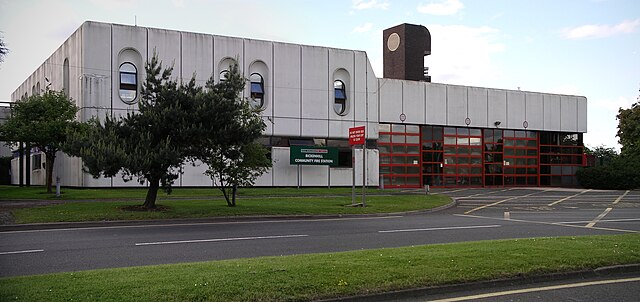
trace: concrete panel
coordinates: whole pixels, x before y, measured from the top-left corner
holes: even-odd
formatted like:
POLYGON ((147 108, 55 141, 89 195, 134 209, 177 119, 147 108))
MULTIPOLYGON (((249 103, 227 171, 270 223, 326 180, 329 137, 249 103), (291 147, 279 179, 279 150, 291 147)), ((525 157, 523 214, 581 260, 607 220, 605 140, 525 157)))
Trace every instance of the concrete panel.
POLYGON ((185 82, 189 81, 195 73, 196 83, 199 86, 204 86, 209 78, 214 74, 213 69, 213 39, 211 35, 188 33, 182 32, 182 66, 181 75, 185 82))
POLYGON ((403 84, 403 103, 402 107, 406 116, 405 123, 416 124, 422 124, 426 123, 425 108, 426 101, 425 94, 424 83, 415 81, 405 81, 403 84))
POLYGON ((492 89, 488 89, 488 123, 490 128, 495 127, 495 122, 500 122, 499 128, 507 128, 507 98, 505 90, 492 89))
POLYGON ((263 135, 268 136, 272 136, 273 134, 273 118, 269 116, 264 116, 262 117, 264 124, 265 122, 266 127, 263 133, 263 135))
POLYGON ((377 79, 370 63, 367 58, 367 71, 366 75, 367 79, 367 117, 369 122, 379 122, 379 117, 378 86, 378 79, 377 79))
POLYGON ((279 43, 274 43, 273 84, 274 82, 273 101, 271 105, 274 117, 284 117, 299 118, 301 115, 301 47, 298 45, 294 45, 279 43))
POLYGON ((301 179, 300 186, 327 186, 329 183, 329 166, 310 166, 312 165, 307 166, 301 165, 301 179))
POLYGON ((302 119, 302 132, 301 137, 307 137, 324 138, 329 137, 329 120, 324 120, 302 119))
POLYGON ((150 58, 153 54, 154 49, 164 67, 168 67, 173 66, 173 72, 171 78, 179 80, 182 68, 181 60, 182 62, 181 51, 181 37, 180 32, 153 28, 148 28, 148 45, 150 52, 150 58))
MULTIPOLYGON (((83 87, 87 87, 87 82, 91 83, 91 88, 99 87, 100 91, 96 91, 91 89, 90 93, 84 92, 81 106, 87 106, 108 108, 111 107, 111 97, 112 93, 111 88, 112 82, 117 82, 117 77, 112 79, 111 76, 112 67, 111 62, 113 49, 111 44, 112 28, 110 24, 91 22, 85 22, 82 26, 82 39, 83 43, 82 52, 82 64, 86 75, 81 78, 83 87)), ((66 52, 57 60, 63 65, 65 58, 69 58, 69 85, 77 84, 79 77, 74 77, 73 59, 70 53, 66 52)), ((144 66, 138 66, 139 70, 144 68, 144 66)), ((63 83, 62 76, 60 82, 63 83)))
POLYGON ((330 168, 330 178, 331 186, 351 186, 352 184, 352 168, 330 168))
POLYGON ((488 118, 488 90, 485 88, 472 87, 468 87, 468 115, 471 121, 470 127, 478 127, 487 128, 489 127, 488 118))
POLYGON ((183 172, 180 176, 176 181, 175 186, 212 186, 212 180, 210 176, 203 174, 207 171, 208 166, 200 161, 196 161, 194 164, 188 163, 183 167, 183 172))
POLYGON ((560 122, 561 103, 559 95, 545 94, 543 95, 544 117, 543 122, 545 131, 561 131, 560 122))
POLYGON ((425 83, 426 95, 426 123, 432 125, 447 125, 447 93, 446 89, 447 85, 443 84, 429 83, 425 83))
POLYGON ((560 96, 561 104, 561 131, 574 132, 578 132, 578 106, 577 97, 571 96, 560 96))
POLYGON ((273 136, 300 136, 300 120, 293 118, 281 118, 275 117, 273 124, 273 136))
MULTIPOLYGON (((147 49, 147 29, 142 27, 136 27, 112 24, 111 64, 112 94, 110 102, 113 109, 133 109, 138 107, 129 105, 121 101, 119 94, 119 75, 118 71, 121 63, 121 54, 129 50, 136 52, 140 55, 139 62, 133 62, 136 66, 138 73, 138 82, 140 83, 145 79, 144 68, 144 64, 152 54, 153 48, 147 49)), ((164 66, 167 66, 165 61, 164 66)))
POLYGON ((467 99, 467 87, 461 86, 447 85, 447 124, 457 126, 466 126, 465 120, 468 116, 467 99))
POLYGON ((321 119, 329 119, 329 82, 328 84, 329 72, 328 51, 326 48, 306 46, 302 46, 302 87, 303 91, 302 98, 302 117, 306 118, 321 119))
MULTIPOLYGON (((374 149, 373 150, 367 149, 367 160, 366 164, 367 168, 366 171, 365 186, 377 186, 379 183, 379 172, 378 150, 374 149)), ((355 149, 355 171, 356 185, 361 187, 363 183, 362 154, 363 154, 362 149, 355 149)), ((349 181, 349 185, 351 184, 349 181)), ((362 191, 360 190, 358 193, 362 191)))
POLYGON ((90 175, 85 173, 83 175, 83 179, 82 186, 87 187, 111 187, 112 185, 112 178, 98 177, 100 178, 94 178, 90 175))
POLYGON ((290 154, 289 152, 289 148, 285 147, 272 147, 273 169, 273 186, 296 186, 298 183, 298 173, 297 166, 288 164, 290 160, 289 158, 290 154))
POLYGON ((368 139, 372 139, 377 140, 379 137, 379 130, 378 123, 376 122, 370 123, 372 122, 368 123, 367 124, 366 128, 367 134, 366 138, 368 139))
POLYGON ((578 129, 577 131, 582 133, 586 133, 588 128, 587 125, 587 98, 585 97, 577 97, 578 111, 578 129))
POLYGON ((273 169, 271 168, 269 169, 255 180, 254 186, 264 187, 268 187, 273 186, 273 169))
POLYGON ((230 58, 234 60, 238 63, 239 70, 242 71, 244 70, 243 62, 243 40, 239 38, 226 37, 218 36, 213 36, 213 45, 214 49, 213 58, 213 69, 216 74, 218 78, 221 71, 228 68, 228 66, 220 66, 224 59, 230 58))
POLYGON ((340 121, 330 120, 329 123, 329 137, 332 138, 348 138, 349 127, 350 128, 356 126, 365 125, 365 123, 357 124, 355 124, 351 121, 340 121))
POLYGON ((528 130, 544 130, 544 123, 543 119, 544 115, 543 96, 539 93, 531 93, 529 92, 525 94, 526 100, 526 116, 525 118, 528 124, 528 130))
POLYGON ((353 103, 353 107, 354 115, 355 120, 366 122, 367 120, 368 80, 367 76, 368 62, 365 52, 355 52, 355 68, 353 76, 355 98, 353 103))
POLYGON ((354 52, 349 50, 335 49, 328 49, 329 59, 329 77, 326 82, 328 93, 329 104, 328 105, 329 118, 335 120, 354 120, 355 92, 361 88, 355 85, 355 63, 354 52), (344 115, 337 114, 334 110, 334 80, 341 80, 346 84, 347 109, 344 115))
POLYGON ((402 88, 403 80, 385 79, 379 79, 379 93, 380 97, 379 108, 379 116, 380 122, 387 122, 400 123, 400 116, 403 112, 402 103, 402 88))
POLYGON ((525 114, 525 96, 524 92, 520 91, 507 91, 507 123, 506 128, 513 129, 523 129, 523 123, 526 119, 525 114))

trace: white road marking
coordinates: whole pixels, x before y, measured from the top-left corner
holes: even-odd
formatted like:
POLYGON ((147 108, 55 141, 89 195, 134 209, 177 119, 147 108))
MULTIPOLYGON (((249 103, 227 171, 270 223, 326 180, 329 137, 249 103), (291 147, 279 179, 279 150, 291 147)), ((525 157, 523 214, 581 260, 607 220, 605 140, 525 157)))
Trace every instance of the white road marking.
POLYGON ((587 189, 589 190, 582 191, 578 193, 561 199, 548 204, 548 206, 553 206, 559 203, 575 197, 587 192, 591 191, 591 189, 587 189))
MULTIPOLYGON (((542 193, 540 192, 533 192, 535 193, 525 194, 527 195, 516 196, 498 201, 493 203, 481 206, 465 212, 464 215, 469 214, 482 209, 500 204, 505 202, 508 201, 516 199, 521 198, 527 197, 535 194, 542 193)), ((545 192, 551 189, 548 189, 541 192, 545 192)))
POLYGON ((470 229, 485 228, 492 228, 501 227, 501 225, 481 225, 479 226, 471 226, 449 227, 430 228, 414 229, 405 229, 393 230, 389 230, 377 231, 380 233, 387 233, 408 232, 428 231, 445 230, 470 229))
POLYGON ((83 227, 75 228, 60 228, 50 229, 28 230, 10 231, 0 232, 0 235, 4 234, 23 233, 51 232, 62 231, 96 230, 107 229, 147 228, 158 227, 194 226, 205 225, 236 224, 250 224, 273 223, 304 222, 342 221, 355 220, 367 220, 388 219, 401 218, 404 216, 397 215, 393 216, 371 217, 332 218, 322 219, 302 219, 280 220, 250 221, 239 221, 217 222, 206 222, 166 224, 156 224, 134 225, 110 226, 83 227))
POLYGON ((276 235, 272 236, 265 236, 247 237, 225 238, 210 239, 192 240, 171 241, 151 242, 139 243, 135 243, 135 246, 158 245, 171 244, 193 243, 214 242, 234 241, 249 240, 270 239, 291 238, 304 237, 308 237, 308 235, 276 235))
POLYGON ((509 220, 510 218, 510 213, 509 211, 505 211, 504 214, 504 218, 505 220, 509 220))
POLYGON ((624 194, 618 197, 613 203, 613 205, 615 205, 619 203, 621 199, 625 197, 630 191, 631 190, 627 190, 624 194))
POLYGON ((476 197, 480 196, 485 195, 502 192, 508 191, 513 189, 511 188, 507 189, 506 189, 494 192, 489 192, 479 193, 467 196, 459 197, 455 197, 458 199, 464 199, 476 197))
POLYGON ((585 226, 585 227, 590 228, 592 227, 608 214, 612 209, 613 208, 608 208, 599 215, 585 226))
MULTIPOLYGON (((636 221, 640 221, 640 218, 627 218, 623 219, 608 219, 600 220, 600 222, 619 222, 636 221)), ((583 221, 573 221, 557 222, 560 224, 579 224, 588 223, 592 221, 590 220, 587 220, 583 221)))
MULTIPOLYGON (((519 219, 512 219, 507 220, 509 221, 516 222, 524 223, 539 224, 547 225, 568 227, 585 229, 587 227, 577 225, 557 223, 555 222, 549 222, 535 221, 519 219)), ((453 214, 454 216, 470 218, 488 219, 495 220, 506 221, 505 219, 496 217, 490 217, 474 215, 460 214, 453 214)), ((588 229, 612 231, 630 233, 640 233, 640 231, 621 229, 610 228, 596 227, 595 226, 588 229)))
POLYGON ((640 281, 640 277, 632 277, 634 278, 616 279, 583 282, 566 284, 549 286, 538 287, 496 292, 475 295, 467 296, 436 300, 432 300, 431 302, 450 302, 474 300, 495 297, 510 295, 529 293, 533 292, 548 291, 572 288, 585 287, 590 286, 611 284, 629 282, 635 282, 640 281))
POLYGON ((464 189, 451 190, 451 191, 438 192, 438 194, 446 194, 450 193, 464 191, 469 189, 464 188, 464 189))
POLYGON ((41 249, 37 249, 39 250, 30 250, 16 251, 4 252, 0 252, 0 255, 19 254, 30 253, 43 252, 45 251, 41 249))

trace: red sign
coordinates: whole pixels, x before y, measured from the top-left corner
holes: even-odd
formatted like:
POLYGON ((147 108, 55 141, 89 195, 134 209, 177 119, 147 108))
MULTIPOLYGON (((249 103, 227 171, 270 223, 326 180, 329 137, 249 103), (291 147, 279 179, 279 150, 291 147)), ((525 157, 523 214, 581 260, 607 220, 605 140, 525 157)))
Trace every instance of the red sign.
POLYGON ((349 128, 349 144, 352 145, 363 145, 365 142, 365 126, 359 126, 357 127, 349 128))

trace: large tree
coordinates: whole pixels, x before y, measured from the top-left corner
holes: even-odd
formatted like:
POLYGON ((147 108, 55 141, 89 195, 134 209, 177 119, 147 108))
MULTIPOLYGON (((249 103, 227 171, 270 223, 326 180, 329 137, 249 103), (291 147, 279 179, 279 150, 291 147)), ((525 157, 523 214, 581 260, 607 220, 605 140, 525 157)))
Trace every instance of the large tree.
POLYGON ((73 128, 77 127, 78 123, 75 119, 78 108, 62 91, 48 90, 40 95, 32 95, 25 100, 14 103, 11 110, 12 114, 10 118, 2 125, 0 125, 0 133, 2 140, 10 142, 26 142, 36 147, 45 154, 46 164, 46 180, 47 192, 52 192, 52 176, 57 152, 61 150, 66 141, 67 135, 73 128))
POLYGON ((633 157, 640 160, 640 95, 637 102, 627 109, 620 108, 617 117, 619 122, 617 135, 619 139, 619 143, 622 145, 621 152, 621 156, 633 157))
POLYGON ((181 168, 192 152, 194 135, 200 133, 197 118, 203 108, 199 105, 197 96, 202 89, 195 86, 195 78, 185 84, 179 84, 171 78, 172 68, 163 68, 155 53, 150 62, 145 65, 146 79, 143 85, 142 96, 138 104, 138 112, 130 112, 124 117, 106 117, 101 121, 93 119, 84 130, 76 133, 72 137, 68 152, 82 158, 86 171, 95 176, 114 177, 119 171, 125 181, 135 179, 141 184, 148 182, 149 187, 143 206, 149 209, 155 208, 158 191, 161 187, 170 194, 173 181, 178 178, 181 168))

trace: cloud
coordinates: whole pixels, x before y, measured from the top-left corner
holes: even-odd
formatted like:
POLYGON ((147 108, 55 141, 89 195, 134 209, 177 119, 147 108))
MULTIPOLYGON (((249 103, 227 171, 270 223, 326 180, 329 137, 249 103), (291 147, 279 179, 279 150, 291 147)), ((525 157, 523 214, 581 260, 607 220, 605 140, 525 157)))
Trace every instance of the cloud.
POLYGON ((370 31, 373 25, 372 23, 365 23, 365 24, 357 26, 352 30, 352 33, 364 33, 370 31))
POLYGON ((564 37, 568 39, 578 39, 599 38, 603 38, 626 33, 631 33, 636 31, 636 29, 640 28, 640 18, 635 20, 627 20, 615 25, 591 25, 593 24, 584 25, 572 28, 564 28, 561 32, 564 37))
POLYGON ((353 8, 358 10, 371 9, 381 9, 386 10, 389 6, 390 5, 388 1, 384 0, 379 1, 377 0, 368 0, 370 1, 362 0, 353 0, 353 4, 352 6, 353 8))
POLYGON ((427 4, 422 5, 418 5, 417 10, 421 13, 435 15, 454 15, 460 10, 464 8, 464 5, 458 0, 442 0, 437 2, 431 2, 427 4))
POLYGON ((426 64, 430 69, 430 74, 434 82, 491 87, 501 76, 501 71, 493 62, 492 55, 504 51, 505 47, 502 43, 498 42, 500 31, 487 26, 477 27, 470 27, 459 25, 427 25, 430 31, 432 40, 432 55, 425 57, 426 64))

